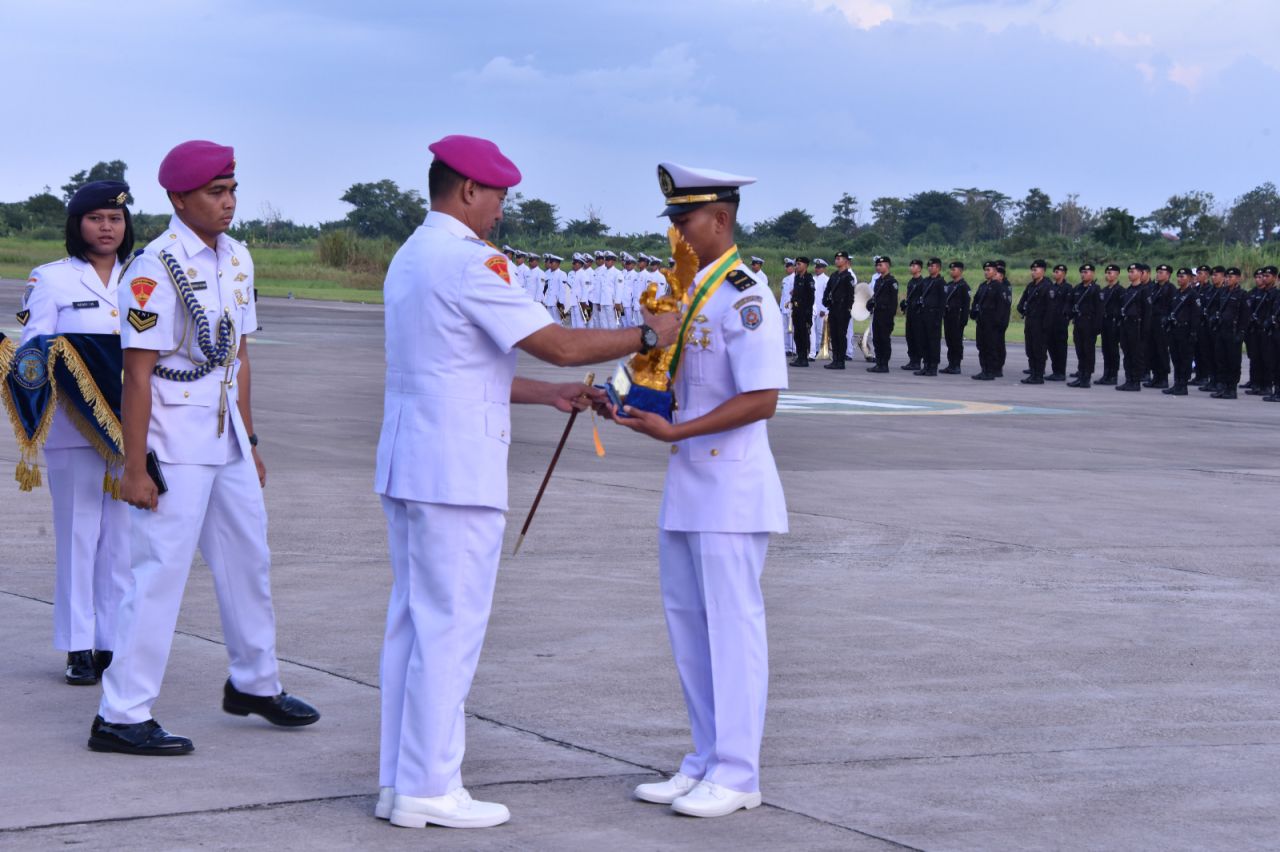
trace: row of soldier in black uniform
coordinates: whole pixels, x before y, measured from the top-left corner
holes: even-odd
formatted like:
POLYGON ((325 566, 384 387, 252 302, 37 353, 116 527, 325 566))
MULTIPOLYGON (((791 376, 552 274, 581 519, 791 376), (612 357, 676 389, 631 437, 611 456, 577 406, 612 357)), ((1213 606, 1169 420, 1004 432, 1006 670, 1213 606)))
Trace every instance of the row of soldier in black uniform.
MULTIPOLYGON (((1047 278, 1047 263, 1038 259, 1031 264, 1031 279, 1016 307, 1024 319, 1026 353, 1029 365, 1024 385, 1066 380, 1068 334, 1071 330, 1079 368, 1067 386, 1089 388, 1094 382, 1096 348, 1101 339, 1103 370, 1096 383, 1129 392, 1154 387, 1170 395, 1186 395, 1193 385, 1217 398, 1235 399, 1242 374, 1242 343, 1251 363, 1247 393, 1280 402, 1280 291, 1275 290, 1277 267, 1265 266, 1256 271, 1254 290, 1240 288, 1241 270, 1221 266, 1177 269, 1164 264, 1156 267, 1154 281, 1146 263, 1129 264, 1127 288, 1120 284, 1120 266, 1107 265, 1100 283, 1091 264, 1080 265, 1080 283, 1066 282, 1067 266, 1059 264, 1047 278)), ((913 259, 905 298, 900 300, 889 257, 878 256, 870 302, 875 363, 867 372, 888 373, 893 326, 899 308, 905 313, 908 363, 902 366, 918 375, 959 374, 964 351, 963 333, 969 319, 975 320, 980 372, 971 378, 984 381, 1002 377, 1006 358, 1005 337, 1011 314, 1012 292, 1003 261, 993 260, 983 264, 984 279, 971 297, 962 262, 950 263, 950 281, 941 278, 941 260, 932 257, 927 265, 913 259), (939 370, 943 337, 946 341, 948 366, 939 370)), ((847 327, 847 316, 837 316, 835 303, 843 310, 846 296, 823 299, 832 312, 832 358, 843 361, 845 342, 835 340, 836 329, 847 327)), ((852 306, 852 283, 846 301, 852 306)))

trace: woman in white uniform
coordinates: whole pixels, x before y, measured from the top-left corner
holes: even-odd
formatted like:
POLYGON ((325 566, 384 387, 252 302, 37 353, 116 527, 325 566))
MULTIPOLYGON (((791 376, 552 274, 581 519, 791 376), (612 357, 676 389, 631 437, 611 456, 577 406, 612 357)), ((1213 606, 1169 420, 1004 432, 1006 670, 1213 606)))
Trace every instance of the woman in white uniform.
MULTIPOLYGON (((128 506, 105 493, 106 463, 68 416, 66 402, 57 409, 44 448, 53 507, 56 557, 54 608, 54 647, 67 652, 65 682, 74 685, 95 685, 111 660, 115 617, 129 571, 128 506)), ((80 188, 69 201, 65 243, 69 257, 35 268, 29 277, 19 318, 24 324, 22 344, 41 334, 87 333, 120 335, 120 323, 116 292, 121 263, 132 251, 134 239, 130 213, 126 206, 129 188, 121 181, 95 181, 80 188)))

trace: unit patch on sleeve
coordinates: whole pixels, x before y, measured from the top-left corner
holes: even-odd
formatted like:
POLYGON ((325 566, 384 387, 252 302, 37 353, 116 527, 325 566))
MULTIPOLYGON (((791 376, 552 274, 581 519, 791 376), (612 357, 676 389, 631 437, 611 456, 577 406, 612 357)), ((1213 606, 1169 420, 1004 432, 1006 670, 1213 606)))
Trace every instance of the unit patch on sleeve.
POLYGON ((763 318, 760 306, 755 304, 750 304, 741 308, 740 315, 744 327, 750 330, 754 330, 760 326, 763 318))
POLYGON ((156 326, 159 316, 155 313, 140 310, 136 308, 130 308, 127 315, 128 322, 136 331, 141 332, 148 330, 156 326))
POLYGON ((157 286, 155 281, 149 278, 143 277, 139 277, 132 280, 130 288, 140 308, 144 307, 157 286))
POLYGON ((507 260, 505 256, 499 255, 494 255, 485 260, 484 265, 501 278, 505 283, 510 284, 510 280, 507 260))

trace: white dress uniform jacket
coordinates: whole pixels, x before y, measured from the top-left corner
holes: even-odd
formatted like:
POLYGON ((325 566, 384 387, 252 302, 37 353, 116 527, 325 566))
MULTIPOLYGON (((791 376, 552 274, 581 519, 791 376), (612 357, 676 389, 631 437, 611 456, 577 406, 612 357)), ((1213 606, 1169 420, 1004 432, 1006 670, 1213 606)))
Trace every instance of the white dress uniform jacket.
MULTIPOLYGON (((672 445, 659 522, 663 530, 714 532, 788 532, 788 523, 782 487, 768 439, 766 421, 758 421, 730 431, 695 437, 672 445)), ((782 352, 781 316, 770 292, 758 283, 741 292, 727 280, 701 308, 690 329, 673 387, 677 402, 676 423, 704 415, 738 394, 761 390, 787 388, 786 362, 782 352)), ((708 271, 704 269, 695 280, 694 290, 708 271)))
POLYGON ((484 264, 495 252, 452 216, 432 212, 396 254, 384 284, 387 365, 384 418, 377 453, 375 492, 401 500, 507 509, 507 456, 511 439, 510 400, 517 356, 514 344, 551 322, 544 310, 533 305, 524 293, 484 264), (424 290, 421 282, 430 281, 433 287, 424 290))
MULTIPOLYGON (((67 417, 63 405, 57 407, 44 448, 53 509, 55 540, 54 647, 64 651, 113 650, 116 613, 129 578, 129 520, 127 504, 114 500, 102 490, 107 464, 67 417)), ((120 266, 117 261, 105 285, 92 264, 74 257, 37 267, 29 277, 23 305, 28 314, 20 341, 23 345, 36 336, 69 333, 120 334, 117 288, 120 266)))

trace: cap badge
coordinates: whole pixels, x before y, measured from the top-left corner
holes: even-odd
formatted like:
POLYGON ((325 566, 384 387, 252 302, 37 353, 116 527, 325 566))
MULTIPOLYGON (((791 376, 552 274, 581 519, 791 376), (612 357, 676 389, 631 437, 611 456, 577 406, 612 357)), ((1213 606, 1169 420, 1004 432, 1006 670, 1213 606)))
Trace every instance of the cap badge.
POLYGON ((665 197, 673 194, 675 190, 674 181, 669 172, 661 166, 658 166, 658 175, 660 188, 665 197))

